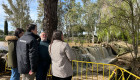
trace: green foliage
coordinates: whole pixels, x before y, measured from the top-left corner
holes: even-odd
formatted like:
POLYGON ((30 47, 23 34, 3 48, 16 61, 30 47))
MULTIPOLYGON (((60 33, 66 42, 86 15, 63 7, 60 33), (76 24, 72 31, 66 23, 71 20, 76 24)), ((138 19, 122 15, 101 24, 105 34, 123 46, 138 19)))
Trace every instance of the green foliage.
MULTIPOLYGON (((93 31, 95 31, 95 26, 96 28, 98 17, 99 19, 98 7, 97 3, 93 2, 91 1, 93 0, 88 0, 84 1, 80 2, 76 2, 75 0, 63 0, 65 1, 59 0, 58 3, 57 16, 58 14, 58 29, 64 31, 65 31, 65 32, 68 38, 69 37, 73 37, 82 36, 83 34, 83 32, 88 32, 89 34, 93 34, 93 31), (82 3, 83 2, 84 5, 81 5, 82 3)), ((39 5, 38 8, 38 18, 37 23, 41 24, 39 25, 42 31, 43 27, 43 17, 44 11, 43 4, 43 0, 38 0, 39 5)))
POLYGON ((0 41, 4 41, 5 40, 5 36, 3 35, 4 34, 0 35, 0 41))
MULTIPOLYGON (((138 49, 139 35, 140 17, 139 12, 140 14, 140 2, 137 1, 139 0, 122 0, 124 1, 116 0, 105 0, 103 1, 99 0, 100 5, 102 2, 103 6, 101 7, 100 8, 100 21, 98 25, 98 34, 100 38, 99 39, 104 37, 104 35, 105 37, 107 32, 107 37, 113 38, 112 37, 112 35, 116 38, 126 41, 129 43, 131 43, 133 46, 134 54, 134 58, 137 58, 138 49), (107 31, 104 31, 105 30, 107 31)), ((111 40, 113 39, 108 39, 111 40)))
MULTIPOLYGON (((98 24, 98 33, 97 31, 99 39, 106 37, 107 37, 107 33, 108 33, 110 38, 113 38, 112 35, 116 38, 126 41, 127 41, 131 42, 133 38, 131 37, 133 37, 131 33, 134 32, 134 34, 137 34, 137 30, 136 32, 137 27, 135 27, 139 25, 136 25, 140 23, 137 23, 138 18, 139 17, 138 14, 136 18, 136 16, 134 16, 134 19, 137 19, 133 24, 133 27, 132 24, 132 20, 131 7, 128 3, 132 1, 128 1, 127 3, 127 0, 126 1, 122 1, 121 3, 121 1, 113 0, 107 0, 103 1, 99 0, 98 5, 103 4, 105 5, 101 7, 100 8, 100 14, 101 12, 100 19, 100 24, 98 24)), ((136 4, 135 0, 134 2, 131 3, 136 4)), ((137 14, 137 13, 136 11, 135 14, 137 14)), ((134 8, 137 9, 139 8, 134 8)))
POLYGON ((7 15, 7 20, 10 21, 11 25, 15 27, 15 28, 20 27, 24 29, 25 29, 28 24, 33 22, 30 17, 29 12, 30 14, 29 9, 29 4, 28 3, 30 2, 27 2, 31 0, 8 0, 8 4, 3 3, 2 5, 5 12, 8 16, 7 15))
POLYGON ((8 25, 7 20, 5 20, 4 25, 4 35, 8 35, 8 25))
POLYGON ((0 53, 8 53, 8 51, 4 50, 0 50, 0 53))
POLYGON ((93 2, 89 1, 85 3, 89 4, 83 7, 84 11, 84 15, 82 19, 83 19, 85 23, 84 27, 87 32, 91 32, 95 30, 96 22, 98 18, 98 14, 97 9, 98 11, 96 3, 91 3, 93 2))
POLYGON ((82 34, 84 30, 81 17, 82 17, 83 11, 82 7, 81 7, 80 3, 76 3, 75 0, 71 1, 66 4, 66 14, 63 16, 65 16, 65 20, 67 32, 68 31, 70 32, 66 34, 68 35, 75 35, 76 33, 77 36, 82 34))
POLYGON ((71 43, 73 41, 71 40, 65 39, 64 41, 68 43, 71 43))
POLYGON ((44 10, 43 0, 37 0, 38 2, 37 13, 38 11, 38 18, 36 22, 39 24, 38 28, 39 26, 39 31, 43 31, 43 22, 44 10))
POLYGON ((2 37, 0 37, 0 41, 4 41, 5 39, 2 37))
POLYGON ((80 25, 76 25, 72 26, 72 29, 74 33, 77 33, 77 35, 82 35, 82 34, 84 30, 80 25))
POLYGON ((4 34, 3 30, 0 29, 0 35, 3 35, 4 34))
POLYGON ((14 35, 14 31, 9 31, 9 35, 14 35))
MULTIPOLYGON (((64 2, 61 0, 59 0, 58 3, 57 11, 58 19, 58 24, 57 29, 62 30, 63 32, 64 28, 63 25, 64 27, 64 17, 65 9, 63 9, 63 6, 66 5, 66 2, 64 2)), ((38 18, 36 22, 40 25, 39 26, 40 32, 42 30, 43 32, 43 23, 44 13, 44 9, 43 0, 37 0, 39 5, 37 8, 38 14, 38 18)))
POLYGON ((77 43, 80 41, 76 39, 75 38, 74 42, 77 43))
POLYGON ((104 38, 108 37, 107 36, 108 31, 105 29, 100 29, 97 31, 98 41, 104 41, 104 38))

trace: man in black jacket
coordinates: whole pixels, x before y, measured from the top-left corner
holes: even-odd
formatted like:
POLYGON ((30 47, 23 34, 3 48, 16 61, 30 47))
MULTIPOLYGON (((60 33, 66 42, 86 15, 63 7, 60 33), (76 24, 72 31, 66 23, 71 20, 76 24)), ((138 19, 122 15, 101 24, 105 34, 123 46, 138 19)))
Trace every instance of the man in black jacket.
POLYGON ((27 26, 27 31, 17 42, 17 46, 16 48, 17 54, 18 70, 21 75, 22 73, 22 80, 34 80, 36 69, 37 71, 38 62, 39 58, 38 54, 39 56, 38 51, 38 43, 36 39, 37 31, 37 26, 33 24, 31 24, 27 26))

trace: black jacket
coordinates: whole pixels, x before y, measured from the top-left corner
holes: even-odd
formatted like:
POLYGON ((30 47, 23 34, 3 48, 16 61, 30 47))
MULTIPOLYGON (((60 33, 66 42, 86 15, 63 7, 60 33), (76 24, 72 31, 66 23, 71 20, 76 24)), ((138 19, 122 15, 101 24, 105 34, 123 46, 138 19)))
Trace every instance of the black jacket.
POLYGON ((31 69, 33 71, 31 72, 36 72, 38 64, 39 59, 38 48, 38 41, 36 39, 36 35, 30 32, 26 32, 17 42, 17 48, 16 46, 17 55, 18 69, 19 73, 24 74, 28 74, 31 69))

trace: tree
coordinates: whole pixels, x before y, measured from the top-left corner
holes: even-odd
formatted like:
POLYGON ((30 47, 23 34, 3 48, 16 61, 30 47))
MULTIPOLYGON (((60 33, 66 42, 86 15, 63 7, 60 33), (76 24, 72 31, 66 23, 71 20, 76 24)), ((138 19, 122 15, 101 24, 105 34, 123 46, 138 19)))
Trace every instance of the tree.
POLYGON ((8 25, 7 20, 5 20, 4 25, 4 35, 8 35, 8 25))
POLYGON ((0 29, 0 35, 3 35, 4 32, 2 32, 4 31, 0 29))
MULTIPOLYGON (((101 14, 100 23, 100 25, 105 25, 101 27, 103 28, 102 29, 104 28, 109 30, 107 31, 113 31, 113 32, 119 30, 118 33, 128 33, 126 34, 125 34, 130 41, 132 41, 131 44, 133 45, 134 55, 131 53, 132 57, 133 57, 133 61, 131 66, 132 68, 133 73, 137 75, 139 75, 139 73, 137 74, 135 70, 138 70, 136 69, 136 65, 135 63, 137 62, 138 46, 139 38, 138 40, 139 35, 140 17, 139 12, 140 14, 140 2, 137 1, 139 0, 110 0, 112 1, 108 0, 105 0, 104 5, 105 8, 106 6, 106 9, 104 9, 101 11, 106 10, 108 11, 103 11, 105 12, 101 14), (111 29, 113 27, 115 28, 112 30, 111 29), (114 30, 115 29, 117 30, 114 30)), ((112 33, 110 32, 109 32, 110 34, 112 33)))
POLYGON ((51 40, 52 35, 54 30, 57 30, 58 19, 57 18, 57 6, 58 0, 44 0, 44 17, 43 22, 44 30, 47 34, 49 40, 51 40))
MULTIPOLYGON (((64 21, 63 18, 64 20, 64 15, 65 11, 64 7, 63 7, 66 3, 61 0, 59 0, 58 3, 57 11, 58 21, 57 29, 60 30, 62 30, 63 32, 64 28, 64 21)), ((44 9, 43 0, 38 0, 38 3, 39 5, 37 9, 38 11, 38 18, 37 23, 39 23, 40 29, 43 30, 43 23, 44 13, 44 9)))
POLYGON ((43 31, 43 23, 44 13, 44 9, 43 0, 36 0, 38 1, 38 5, 37 9, 38 13, 38 17, 36 22, 40 25, 39 26, 40 31, 43 31))
POLYGON ((72 40, 75 40, 73 39, 75 32, 76 34, 83 33, 83 31, 82 28, 83 30, 82 26, 83 26, 82 19, 81 20, 83 10, 81 6, 80 2, 76 3, 75 0, 71 0, 70 2, 67 2, 66 6, 66 10, 67 10, 65 14, 65 23, 68 37, 71 36, 72 36, 72 40), (81 31, 82 29, 82 32, 79 31, 81 31))
MULTIPOLYGON (((88 34, 89 37, 91 33, 92 36, 92 43, 94 43, 94 34, 97 23, 98 17, 99 16, 97 4, 96 2, 92 2, 91 0, 85 0, 87 1, 82 0, 83 4, 84 3, 83 7, 84 11, 84 14, 83 19, 85 23, 84 26, 85 30, 88 34)), ((89 41, 91 40, 89 39, 88 39, 89 41)))
POLYGON ((29 9, 28 0, 8 0, 8 5, 3 3, 2 5, 6 14, 8 15, 7 18, 7 20, 11 22, 11 25, 15 27, 15 28, 19 27, 25 29, 27 25, 33 22, 30 17, 29 12, 30 14, 29 9), (8 6, 9 4, 9 8, 8 6))
POLYGON ((130 34, 129 34, 133 42, 132 43, 134 51, 134 55, 135 53, 134 57, 137 58, 138 48, 138 40, 139 26, 140 22, 139 24, 140 18, 139 14, 138 10, 139 11, 138 7, 140 6, 136 5, 136 0, 125 0, 121 2, 119 2, 120 4, 120 6, 109 5, 111 6, 111 10, 113 14, 114 15, 110 18, 112 21, 112 25, 115 25, 123 30, 125 30, 129 31, 130 34), (114 11, 115 8, 115 13, 114 11))
POLYGON ((9 34, 10 35, 14 35, 14 31, 9 31, 8 35, 9 34))

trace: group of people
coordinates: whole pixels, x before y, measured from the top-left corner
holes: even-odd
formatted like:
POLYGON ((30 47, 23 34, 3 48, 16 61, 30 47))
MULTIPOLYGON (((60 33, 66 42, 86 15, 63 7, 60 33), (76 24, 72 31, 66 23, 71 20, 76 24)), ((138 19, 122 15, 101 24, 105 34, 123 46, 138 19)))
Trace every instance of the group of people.
POLYGON ((51 64, 52 80, 71 80, 73 74, 71 61, 75 59, 75 58, 74 54, 69 45, 65 42, 64 43, 64 39, 62 31, 56 30, 53 32, 52 39, 51 41, 47 39, 47 36, 45 32, 42 32, 39 37, 37 34, 37 26, 34 24, 29 24, 27 27, 25 34, 24 31, 22 28, 17 28, 15 31, 15 32, 14 36, 6 36, 6 41, 8 41, 8 49, 9 47, 8 56, 8 67, 11 67, 11 76, 10 80, 20 80, 20 75, 22 75, 22 80, 34 80, 35 76, 36 78, 36 80, 46 80, 46 77, 48 72, 50 68, 50 64, 51 64))

